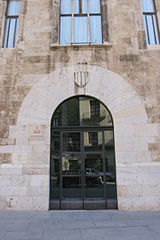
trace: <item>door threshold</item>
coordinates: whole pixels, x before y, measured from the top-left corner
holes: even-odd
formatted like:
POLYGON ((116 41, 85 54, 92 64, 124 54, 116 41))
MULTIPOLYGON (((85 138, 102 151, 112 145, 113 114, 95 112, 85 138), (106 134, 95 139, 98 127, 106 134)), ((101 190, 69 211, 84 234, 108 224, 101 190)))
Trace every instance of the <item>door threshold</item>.
POLYGON ((101 200, 97 201, 98 200, 85 200, 84 204, 83 201, 79 200, 66 200, 61 202, 61 205, 59 200, 50 201, 50 205, 49 209, 52 210, 112 210, 118 209, 117 205, 117 201, 112 199, 107 201, 107 205, 105 200, 101 200))

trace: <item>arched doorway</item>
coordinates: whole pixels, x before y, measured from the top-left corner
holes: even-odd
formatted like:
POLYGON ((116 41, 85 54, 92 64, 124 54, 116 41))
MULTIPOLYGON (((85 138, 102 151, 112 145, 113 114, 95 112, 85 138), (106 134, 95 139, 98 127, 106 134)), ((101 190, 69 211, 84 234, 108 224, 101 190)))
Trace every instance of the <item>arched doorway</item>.
POLYGON ((109 209, 117 207, 116 180, 115 165, 114 142, 114 133, 112 117, 107 108, 99 101, 93 97, 85 96, 75 96, 65 101, 59 105, 53 115, 51 123, 51 155, 50 178, 50 209, 109 209))

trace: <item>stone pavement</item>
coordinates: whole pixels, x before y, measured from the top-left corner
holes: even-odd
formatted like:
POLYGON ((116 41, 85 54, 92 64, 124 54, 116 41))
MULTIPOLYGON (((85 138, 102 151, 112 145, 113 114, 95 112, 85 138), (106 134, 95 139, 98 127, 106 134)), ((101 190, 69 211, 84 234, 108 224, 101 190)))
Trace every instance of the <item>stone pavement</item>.
POLYGON ((22 211, 0 211, 0 240, 160 240, 160 212, 144 212, 126 212, 98 210, 99 211, 52 211, 48 212, 22 211))

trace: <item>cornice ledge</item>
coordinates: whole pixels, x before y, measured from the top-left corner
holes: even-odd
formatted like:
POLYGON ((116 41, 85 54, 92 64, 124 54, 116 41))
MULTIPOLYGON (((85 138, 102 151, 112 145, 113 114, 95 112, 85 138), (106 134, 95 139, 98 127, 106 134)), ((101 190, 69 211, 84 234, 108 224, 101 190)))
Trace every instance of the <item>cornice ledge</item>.
POLYGON ((51 44, 50 47, 51 49, 56 50, 65 50, 63 49, 67 50, 65 49, 72 50, 86 50, 98 48, 111 48, 112 46, 112 44, 108 42, 104 42, 103 44, 87 44, 83 45, 82 44, 80 45, 76 44, 62 45, 58 44, 60 43, 51 44))

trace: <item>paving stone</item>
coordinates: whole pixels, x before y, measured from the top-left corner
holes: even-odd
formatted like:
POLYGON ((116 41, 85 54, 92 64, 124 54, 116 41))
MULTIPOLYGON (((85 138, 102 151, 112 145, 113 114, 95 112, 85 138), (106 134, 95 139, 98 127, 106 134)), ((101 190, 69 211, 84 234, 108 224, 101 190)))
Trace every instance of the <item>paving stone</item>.
POLYGON ((74 240, 78 240, 82 239, 82 236, 80 230, 57 230, 53 231, 45 231, 44 236, 44 240, 55 239, 59 240, 60 239, 69 240, 73 239, 74 240))
POLYGON ((6 232, 4 232, 0 231, 0 240, 3 239, 4 239, 5 235, 6 235, 6 232))
POLYGON ((87 228, 89 229, 96 228, 96 224, 91 220, 90 222, 89 220, 87 221, 83 219, 84 220, 80 220, 72 221, 68 223, 64 223, 63 225, 63 229, 83 229, 87 228))
POLYGON ((112 227, 125 227, 129 225, 129 223, 125 220, 126 221, 122 220, 124 221, 118 219, 112 220, 114 219, 108 220, 101 219, 97 221, 95 221, 96 228, 97 227, 103 228, 112 227))
POLYGON ((5 240, 29 240, 27 239, 34 240, 38 240, 43 239, 43 235, 44 233, 40 230, 42 229, 37 229, 33 232, 28 231, 24 231, 20 232, 22 231, 11 232, 7 232, 5 236, 5 240))
POLYGON ((105 211, 100 211, 54 211, 46 213, 32 212, 5 212, 0 211, 0 240, 70 240, 138 240, 160 240, 160 213, 148 213, 144 212, 134 213, 114 211, 115 212, 105 211))
POLYGON ((0 231, 9 232, 24 231, 26 231, 29 227, 29 223, 26 224, 25 222, 23 223, 18 222, 16 223, 1 223, 0 226, 0 231))
POLYGON ((160 236, 160 220, 158 225, 158 223, 155 225, 152 224, 147 227, 149 228, 154 231, 154 232, 159 234, 160 236))

